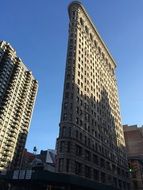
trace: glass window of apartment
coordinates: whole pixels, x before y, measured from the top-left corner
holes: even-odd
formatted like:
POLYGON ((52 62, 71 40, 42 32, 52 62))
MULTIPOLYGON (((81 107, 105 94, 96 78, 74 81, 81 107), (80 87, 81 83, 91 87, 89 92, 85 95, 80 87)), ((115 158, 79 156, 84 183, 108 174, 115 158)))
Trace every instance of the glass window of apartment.
POLYGON ((61 129, 61 137, 64 137, 66 134, 66 127, 64 125, 61 129))
POLYGON ((117 178, 114 177, 113 179, 113 183, 116 188, 117 186, 117 178))
POLYGON ((67 144, 67 152, 70 152, 71 148, 71 142, 68 141, 67 144))
POLYGON ((89 161, 91 160, 91 153, 87 150, 85 150, 85 159, 89 161))
POLYGON ((76 161, 75 162, 75 174, 81 174, 82 168, 82 164, 76 161))
POLYGON ((67 120, 67 114, 65 113, 63 117, 63 120, 67 120))
POLYGON ((61 158, 59 160, 59 171, 63 171, 64 165, 64 160, 65 159, 61 158))
POLYGON ((108 183, 110 183, 111 185, 112 181, 112 176, 110 175, 107 176, 108 183))
POLYGON ((107 170, 111 170, 110 161, 109 163, 107 160, 106 165, 107 170))
POLYGON ((94 180, 99 181, 99 171, 95 169, 94 168, 93 173, 94 180))
POLYGON ((91 42, 93 39, 93 37, 91 33, 90 32, 90 36, 91 42))
POLYGON ((81 156, 82 154, 82 147, 78 145, 76 145, 76 154, 77 156, 81 156))
POLYGON ((80 133, 80 139, 82 142, 82 133, 80 133))
POLYGON ((91 176, 91 168, 89 166, 85 166, 85 177, 86 177, 90 178, 91 176))
POLYGON ((88 35, 89 31, 89 30, 87 26, 85 26, 85 30, 88 35))
POLYGON ((66 159, 66 171, 68 172, 69 171, 70 163, 70 159, 66 159))
POLYGON ((101 182, 104 183, 106 182, 106 174, 102 172, 101 173, 101 182))
POLYGON ((69 89, 70 85, 69 81, 67 84, 66 82, 66 89, 69 89))
POLYGON ((100 166, 103 168, 105 168, 105 161, 102 157, 100 160, 100 166))
POLYGON ((84 22, 82 18, 80 18, 80 23, 83 27, 84 23, 84 22))
POLYGON ((64 148, 64 143, 66 142, 62 141, 60 143, 60 152, 63 152, 64 148))
POLYGON ((119 188, 122 189, 122 182, 123 181, 119 180, 119 188))
POLYGON ((93 154, 93 161, 97 166, 99 163, 99 159, 97 155, 93 154))

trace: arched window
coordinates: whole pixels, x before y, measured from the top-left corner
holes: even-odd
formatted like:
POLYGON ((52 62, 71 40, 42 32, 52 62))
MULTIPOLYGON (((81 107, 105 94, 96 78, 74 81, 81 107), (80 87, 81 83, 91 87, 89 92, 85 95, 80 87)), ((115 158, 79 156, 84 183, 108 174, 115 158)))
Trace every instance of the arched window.
POLYGON ((97 43, 94 39, 94 43, 95 47, 97 47, 97 43))
POLYGON ((90 38, 93 42, 93 37, 91 33, 90 34, 90 38))
POLYGON ((108 61, 106 57, 106 63, 108 66, 108 61))
POLYGON ((99 46, 98 49, 99 55, 101 52, 101 48, 99 46))
POLYGON ((89 31, 89 30, 87 26, 85 26, 85 30, 88 35, 89 31))
POLYGON ((104 60, 105 56, 104 53, 102 51, 102 57, 104 60))
POLYGON ((83 27, 84 23, 82 17, 81 19, 80 17, 80 23, 83 27))

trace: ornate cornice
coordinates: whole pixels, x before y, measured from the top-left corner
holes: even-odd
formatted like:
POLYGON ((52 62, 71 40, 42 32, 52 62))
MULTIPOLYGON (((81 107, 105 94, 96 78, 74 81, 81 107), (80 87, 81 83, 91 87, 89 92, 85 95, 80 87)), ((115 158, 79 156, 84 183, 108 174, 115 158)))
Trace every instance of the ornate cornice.
POLYGON ((95 32, 101 43, 101 44, 105 50, 106 53, 109 57, 110 58, 114 68, 116 67, 116 64, 114 60, 107 47, 103 41, 101 37, 93 23, 86 11, 84 7, 81 2, 78 1, 74 1, 70 3, 68 7, 68 11, 69 15, 70 18, 70 14, 72 7, 76 5, 77 6, 80 8, 86 17, 92 28, 94 32, 95 32))

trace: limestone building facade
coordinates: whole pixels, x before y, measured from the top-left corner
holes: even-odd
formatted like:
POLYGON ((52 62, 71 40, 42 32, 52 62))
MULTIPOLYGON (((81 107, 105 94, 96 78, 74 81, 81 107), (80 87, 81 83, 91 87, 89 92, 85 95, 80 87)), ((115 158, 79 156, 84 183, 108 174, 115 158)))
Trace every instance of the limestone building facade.
POLYGON ((127 157, 125 151, 125 144, 122 125, 121 126, 121 121, 119 104, 116 78, 115 73, 116 64, 90 18, 82 4, 75 1, 70 4, 68 9, 69 13, 69 31, 67 55, 65 77, 60 126, 59 135, 57 141, 57 171, 59 172, 76 175, 93 180, 97 181, 97 182, 110 185, 120 189, 129 189, 128 176, 128 170, 127 157))
POLYGON ((17 56, 15 51, 10 44, 4 41, 0 41, 0 172, 4 172, 9 169, 13 169, 19 167, 21 158, 25 144, 32 115, 32 113, 36 96, 38 87, 38 83, 33 76, 31 71, 29 71, 23 63, 21 59, 17 56))

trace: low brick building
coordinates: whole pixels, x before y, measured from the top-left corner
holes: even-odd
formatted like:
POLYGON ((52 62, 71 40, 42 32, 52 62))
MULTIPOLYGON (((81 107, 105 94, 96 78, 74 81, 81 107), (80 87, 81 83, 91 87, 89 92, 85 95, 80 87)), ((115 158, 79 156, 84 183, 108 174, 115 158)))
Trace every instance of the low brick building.
POLYGON ((143 126, 139 128, 137 125, 127 126, 129 125, 125 125, 123 126, 124 130, 124 133, 126 145, 128 157, 129 169, 131 176, 131 189, 134 190, 142 190, 143 188, 143 126))

